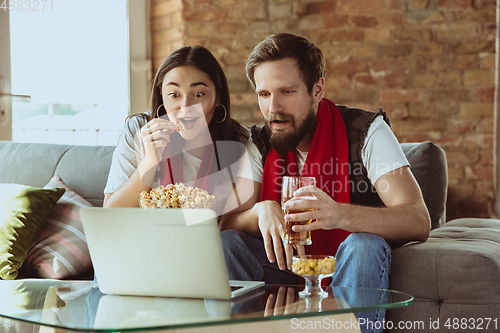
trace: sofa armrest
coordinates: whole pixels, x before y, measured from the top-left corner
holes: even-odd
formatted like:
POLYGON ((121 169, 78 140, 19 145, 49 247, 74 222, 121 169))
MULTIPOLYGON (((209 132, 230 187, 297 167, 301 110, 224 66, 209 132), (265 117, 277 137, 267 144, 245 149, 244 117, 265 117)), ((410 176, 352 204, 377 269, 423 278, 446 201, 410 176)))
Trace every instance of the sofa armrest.
POLYGON ((445 213, 446 200, 447 196, 448 181, 447 162, 445 153, 443 149, 428 140, 427 142, 418 143, 402 143, 401 147, 411 167, 411 170, 417 181, 420 187, 431 218, 432 229, 438 228, 439 226, 444 224, 446 220, 445 213))
POLYGON ((396 290, 408 293, 415 298, 416 305, 404 310, 407 314, 412 313, 414 319, 429 317, 445 317, 451 314, 461 314, 465 318, 479 317, 494 313, 500 313, 500 220, 464 218, 451 221, 439 228, 431 231, 429 239, 423 243, 410 243, 393 251, 392 264, 390 276, 390 289, 396 290), (435 313, 423 313, 423 308, 418 306, 424 303, 428 304, 425 309, 434 309, 435 313))
POLYGON ((418 298, 437 299, 446 300, 475 297, 482 301, 494 297, 500 304, 500 220, 463 218, 451 221, 440 228, 431 231, 429 239, 422 243, 409 243, 393 251, 392 265, 390 278, 391 284, 391 289, 407 292, 418 298), (484 286, 473 293, 467 293, 475 286, 484 286), (495 286, 499 292, 491 293, 491 286, 495 286))

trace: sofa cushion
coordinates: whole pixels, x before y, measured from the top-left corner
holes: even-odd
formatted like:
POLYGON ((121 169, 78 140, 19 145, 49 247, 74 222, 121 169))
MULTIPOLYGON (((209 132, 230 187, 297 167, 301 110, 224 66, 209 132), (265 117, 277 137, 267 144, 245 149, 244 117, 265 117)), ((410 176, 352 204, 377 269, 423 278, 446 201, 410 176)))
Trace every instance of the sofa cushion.
POLYGON ((71 146, 65 145, 30 143, 21 143, 6 141, 0 141, 0 183, 11 183, 20 184, 42 188, 53 176, 58 163, 61 158, 71 146))
POLYGON ((420 187, 431 218, 432 230, 445 223, 445 207, 446 203, 448 182, 447 163, 445 151, 430 141, 419 143, 402 143, 401 147, 406 156, 411 167, 411 170, 417 181, 420 187))
POLYGON ((57 279, 62 279, 77 276, 85 272, 91 268, 91 261, 87 243, 80 218, 79 211, 81 207, 92 207, 92 205, 73 191, 56 175, 51 180, 44 188, 53 188, 62 187, 66 189, 65 193, 57 203, 53 209, 46 222, 27 254, 23 268, 29 271, 34 271, 38 277, 57 279))
POLYGON ((0 141, 0 183, 14 183, 43 188, 56 173, 76 193, 95 206, 102 206, 104 195, 103 191, 106 184, 112 157, 115 146, 78 146, 32 143, 20 143, 8 141, 0 141))
POLYGON ((500 220, 467 218, 454 220, 437 229, 431 231, 429 239, 423 243, 408 244, 393 251, 393 258, 390 277, 390 288, 408 293, 414 296, 416 300, 436 302, 441 304, 441 312, 445 311, 447 307, 455 307, 467 304, 489 304, 493 308, 500 312, 500 283, 498 279, 500 275, 500 220))
POLYGON ((5 279, 15 279, 33 240, 38 234, 55 204, 58 200, 65 192, 65 188, 47 189, 43 189, 15 184, 0 184, 0 278, 5 279))
POLYGON ((94 206, 102 206, 104 195, 104 189, 107 181, 113 153, 115 147, 111 146, 72 146, 62 157, 59 162, 55 171, 67 186, 84 198, 94 206))

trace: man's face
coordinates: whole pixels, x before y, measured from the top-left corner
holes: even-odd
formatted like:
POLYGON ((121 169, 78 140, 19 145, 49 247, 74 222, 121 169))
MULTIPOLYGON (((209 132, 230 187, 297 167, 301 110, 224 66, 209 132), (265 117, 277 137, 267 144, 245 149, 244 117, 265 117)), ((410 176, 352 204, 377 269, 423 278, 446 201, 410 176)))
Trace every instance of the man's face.
POLYGON ((266 125, 271 131, 271 145, 279 154, 284 155, 288 152, 298 147, 301 150, 307 151, 309 147, 304 145, 304 138, 313 132, 316 124, 317 100, 313 96, 308 93, 307 88, 302 78, 298 65, 297 60, 293 58, 286 58, 280 60, 265 62, 255 67, 254 73, 254 77, 260 108, 266 120, 266 125))

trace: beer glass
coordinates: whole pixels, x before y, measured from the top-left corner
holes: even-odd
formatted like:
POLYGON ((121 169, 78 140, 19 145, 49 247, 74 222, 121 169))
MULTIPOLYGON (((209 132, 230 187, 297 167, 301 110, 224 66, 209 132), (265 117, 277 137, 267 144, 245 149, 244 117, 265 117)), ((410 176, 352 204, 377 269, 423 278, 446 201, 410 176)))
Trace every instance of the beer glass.
MULTIPOLYGON (((300 188, 311 185, 316 185, 316 181, 314 177, 298 177, 284 176, 282 184, 282 199, 281 203, 284 216, 287 214, 291 214, 314 210, 315 209, 287 210, 283 207, 285 203, 293 197, 293 193, 300 188)), ((285 227, 284 242, 287 244, 312 245, 311 233, 310 231, 304 232, 296 232, 291 229, 295 225, 306 225, 312 223, 311 219, 303 221, 285 221, 285 227)))

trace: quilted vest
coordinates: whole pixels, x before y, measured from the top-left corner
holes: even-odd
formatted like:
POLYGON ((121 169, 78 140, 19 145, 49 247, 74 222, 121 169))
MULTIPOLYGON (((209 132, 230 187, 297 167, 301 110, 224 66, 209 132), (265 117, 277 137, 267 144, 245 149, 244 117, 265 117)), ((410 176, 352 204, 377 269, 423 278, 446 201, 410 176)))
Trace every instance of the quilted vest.
MULTIPOLYGON (((367 176, 367 171, 362 162, 361 154, 361 150, 364 144, 368 130, 370 126, 377 116, 382 115, 384 120, 390 126, 389 120, 380 106, 377 113, 373 112, 341 105, 337 106, 343 118, 346 129, 349 147, 349 154, 348 159, 351 190, 350 195, 351 203, 368 206, 385 206, 367 176)), ((262 156, 262 164, 264 165, 268 153, 270 148, 270 140, 269 142, 270 132, 263 126, 252 125, 250 128, 253 142, 255 144, 262 156)))

